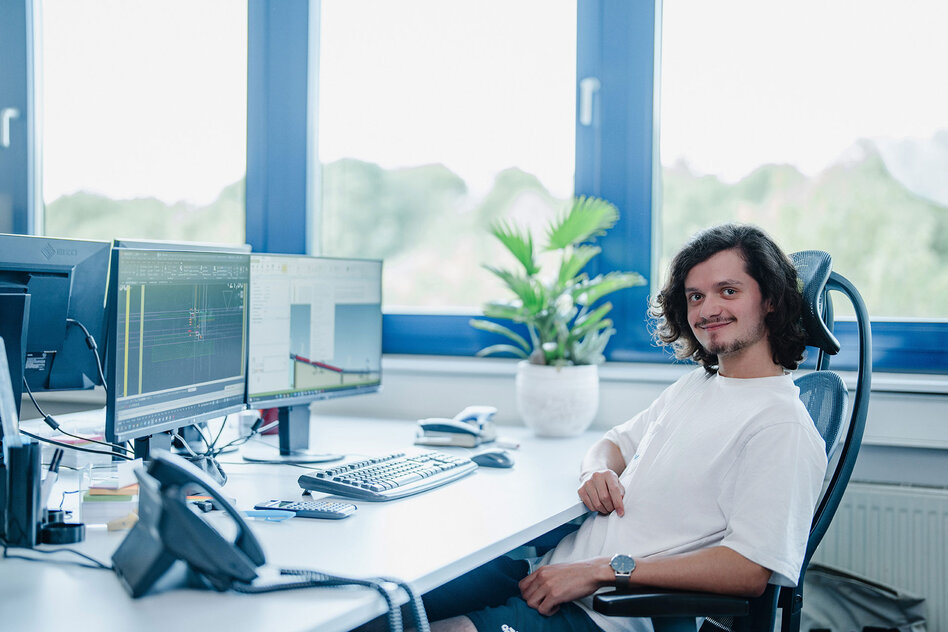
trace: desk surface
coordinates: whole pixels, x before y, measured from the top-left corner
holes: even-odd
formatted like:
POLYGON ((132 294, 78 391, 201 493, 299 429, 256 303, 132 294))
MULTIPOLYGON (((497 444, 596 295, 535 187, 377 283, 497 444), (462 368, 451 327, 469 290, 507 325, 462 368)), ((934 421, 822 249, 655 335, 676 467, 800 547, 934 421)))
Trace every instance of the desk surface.
MULTIPOLYGON (((503 428, 501 433, 521 441, 514 469, 479 468, 473 475, 423 494, 384 503, 359 502, 356 514, 339 522, 297 518, 282 522, 249 521, 263 547, 270 567, 304 568, 351 576, 393 576, 409 582, 421 594, 584 513, 575 491, 580 460, 586 449, 600 436, 597 432, 566 439, 536 438, 525 428, 503 428)), ((191 629, 255 630, 260 629, 341 631, 353 628, 385 612, 384 602, 374 591, 356 588, 319 588, 258 595, 176 589, 131 600, 112 572, 86 569, 72 565, 0 559, 0 617, 6 630, 45 630, 73 619, 94 630, 166 631, 180 619, 191 629)), ((313 418, 311 447, 355 457, 410 449, 414 433, 414 423, 348 418, 313 418)), ((299 499, 301 490, 295 481, 303 469, 293 466, 244 463, 235 453, 221 459, 229 479, 223 490, 243 510, 264 499, 299 499)), ((102 527, 88 530, 86 541, 74 547, 106 563, 128 532, 106 533, 102 527)), ((442 448, 462 455, 472 452, 461 448, 442 448)), ((56 559, 78 559, 62 553, 56 559)))

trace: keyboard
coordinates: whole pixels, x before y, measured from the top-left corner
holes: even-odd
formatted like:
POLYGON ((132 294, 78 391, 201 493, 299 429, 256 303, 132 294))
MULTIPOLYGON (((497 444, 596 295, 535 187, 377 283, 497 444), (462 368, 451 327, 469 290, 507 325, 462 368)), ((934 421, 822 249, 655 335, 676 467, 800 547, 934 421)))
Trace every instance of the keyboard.
POLYGON ((298 482, 303 489, 368 501, 387 501, 427 491, 466 476, 477 469, 477 465, 468 458, 437 451, 429 451, 411 455, 400 452, 353 462, 333 467, 312 470, 300 476, 298 482))

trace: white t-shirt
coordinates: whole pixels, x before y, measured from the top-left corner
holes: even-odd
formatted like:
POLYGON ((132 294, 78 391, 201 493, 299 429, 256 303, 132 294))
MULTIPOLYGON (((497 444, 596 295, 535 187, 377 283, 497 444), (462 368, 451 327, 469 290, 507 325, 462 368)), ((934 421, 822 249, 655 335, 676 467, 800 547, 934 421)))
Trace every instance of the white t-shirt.
MULTIPOLYGON (((723 545, 772 571, 771 583, 794 586, 799 576, 811 521, 826 469, 825 445, 799 398, 799 392, 790 375, 739 380, 710 374, 700 367, 666 389, 649 408, 604 435, 619 447, 627 465, 619 480, 625 486, 625 515, 592 515, 543 559, 542 563, 563 563, 622 553, 638 558, 686 552, 723 545)), ((652 630, 649 620, 603 616, 593 611, 591 596, 578 602, 604 631, 652 630)))

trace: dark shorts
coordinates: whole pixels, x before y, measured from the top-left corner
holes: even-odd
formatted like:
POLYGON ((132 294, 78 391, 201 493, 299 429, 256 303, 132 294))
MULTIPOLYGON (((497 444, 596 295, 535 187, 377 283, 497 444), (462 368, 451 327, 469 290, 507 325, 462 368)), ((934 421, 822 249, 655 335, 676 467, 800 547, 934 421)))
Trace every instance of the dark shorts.
POLYGON ((574 603, 568 603, 561 605, 557 612, 550 616, 543 615, 531 607, 520 597, 512 597, 502 606, 479 610, 466 615, 480 632, 602 632, 600 628, 591 620, 585 611, 574 603))
POLYGON ((529 606, 520 597, 519 582, 528 574, 529 566, 526 561, 500 557, 424 595, 424 603, 429 619, 435 621, 465 614, 480 632, 601 632, 584 611, 573 603, 563 604, 553 616, 544 616, 529 606))

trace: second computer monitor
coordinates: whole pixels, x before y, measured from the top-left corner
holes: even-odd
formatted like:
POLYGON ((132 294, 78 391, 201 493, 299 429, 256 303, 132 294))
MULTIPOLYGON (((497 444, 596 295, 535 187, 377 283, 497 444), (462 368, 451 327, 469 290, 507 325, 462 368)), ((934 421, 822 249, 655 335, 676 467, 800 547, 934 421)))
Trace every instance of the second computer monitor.
POLYGON ((377 260, 345 259, 287 255, 253 254, 250 258, 248 405, 252 408, 279 408, 280 444, 279 454, 245 452, 245 457, 252 460, 285 460, 309 462, 329 459, 333 456, 309 452, 309 403, 317 400, 374 392, 381 387, 382 328, 381 295, 382 262, 377 260))
POLYGON ((153 445, 144 442, 157 435, 244 408, 246 380, 249 255, 213 252, 182 252, 117 248, 113 250, 109 295, 109 380, 106 432, 109 441, 136 440, 136 453, 146 456, 153 445))

